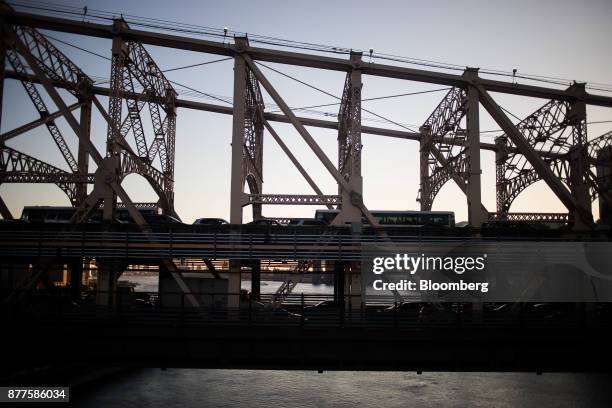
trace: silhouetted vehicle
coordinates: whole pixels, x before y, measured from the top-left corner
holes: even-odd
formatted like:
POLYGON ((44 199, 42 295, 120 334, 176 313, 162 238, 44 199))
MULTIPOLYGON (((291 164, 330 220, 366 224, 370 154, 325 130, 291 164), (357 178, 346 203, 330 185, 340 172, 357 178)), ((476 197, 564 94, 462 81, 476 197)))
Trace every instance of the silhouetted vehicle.
POLYGON ((267 226, 280 226, 283 225, 278 222, 278 221, 271 219, 257 219, 259 220, 254 220, 246 224, 248 225, 267 226))
POLYGON ((454 320, 459 310, 458 308, 453 308, 450 304, 437 302, 430 302, 426 303, 422 303, 418 313, 418 318, 420 322, 426 322, 454 320))
POLYGON ((301 315, 287 310, 281 307, 274 307, 268 303, 264 303, 257 301, 251 301, 250 307, 251 309, 251 317, 268 320, 268 319, 273 320, 297 320, 301 319, 301 315))
MULTIPOLYGON (((455 219, 454 212, 446 211, 400 211, 372 210, 371 213, 373 217, 379 225, 384 226, 433 227, 455 227, 455 219)), ((315 215, 315 219, 324 220, 327 224, 331 224, 335 218, 339 214, 339 210, 331 210, 316 210, 315 215)), ((362 217, 362 224, 368 224, 366 219, 362 217)))
POLYGON ((291 219, 289 223, 288 222, 288 226, 326 226, 327 224, 328 223, 323 220, 319 219, 303 218, 298 218, 300 219, 291 219))
POLYGON ((574 311, 575 305, 571 303, 557 302, 552 303, 538 303, 528 304, 528 308, 529 312, 540 318, 543 318, 547 320, 552 320, 569 318, 574 311))
POLYGON ((325 300, 312 305, 305 306, 303 310, 304 316, 309 317, 313 317, 317 316, 321 317, 330 316, 336 316, 340 311, 340 306, 333 300, 325 300))
POLYGON ((169 215, 156 214, 154 215, 144 215, 143 217, 148 224, 157 225, 162 225, 183 224, 181 221, 169 215))
MULTIPOLYGON (((58 223, 63 224, 70 223, 72 217, 76 211, 75 207, 49 206, 25 206, 22 211, 21 220, 30 223, 43 223, 56 224, 58 223)), ((89 222, 101 222, 101 214, 94 211, 90 217, 89 222)))
POLYGON ((193 225, 227 225, 229 224, 226 220, 219 218, 199 218, 194 221, 193 225))
POLYGON ((396 303, 386 308, 381 310, 382 312, 387 313, 391 313, 418 314, 422 308, 423 304, 419 302, 403 302, 401 303, 396 303))
POLYGON ((7 225, 19 223, 22 220, 14 219, 0 219, 0 224, 5 224, 7 225))
MULTIPOLYGON (((29 223, 62 224, 66 224, 70 223, 72 218, 76 211, 76 207, 54 206, 25 206, 22 211, 21 221, 29 223)), ((114 222, 119 223, 135 223, 127 208, 116 208, 114 216, 114 222)), ((146 219, 149 218, 157 223, 164 223, 159 219, 155 219, 155 217, 168 217, 159 214, 157 208, 138 208, 138 212, 146 219)), ((92 223, 98 223, 103 222, 103 209, 96 209, 90 213, 87 222, 92 223)), ((150 223, 154 222, 146 221, 150 223)))
POLYGON ((500 314, 506 314, 510 313, 514 311, 518 311, 517 303, 490 303, 483 305, 486 312, 499 315, 500 314))

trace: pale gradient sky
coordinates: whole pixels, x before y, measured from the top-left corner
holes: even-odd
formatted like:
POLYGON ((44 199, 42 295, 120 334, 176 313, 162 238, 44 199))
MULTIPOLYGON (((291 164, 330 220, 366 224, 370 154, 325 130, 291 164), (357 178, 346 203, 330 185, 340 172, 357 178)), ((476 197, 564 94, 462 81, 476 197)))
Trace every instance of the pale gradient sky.
MULTIPOLYGON (((612 5, 612 1, 431 1, 307 1, 179 1, 167 2, 106 0, 102 1, 64 1, 68 5, 208 26, 302 41, 362 49, 373 48, 379 52, 477 67, 519 72, 612 84, 612 53, 612 5)), ((231 116, 179 109, 177 123, 175 201, 177 211, 186 223, 198 217, 229 217, 231 116)), ((371 209, 418 209, 416 198, 419 185, 418 142, 363 134, 362 166, 365 204, 371 209)), ((312 193, 309 187, 268 134, 264 143, 264 193, 312 193)), ((445 93, 436 93, 363 103, 364 107, 397 121, 417 126, 423 123, 445 93)), ((232 61, 168 73, 168 78, 212 94, 232 96, 232 61)), ((0 186, 0 193, 15 216, 19 216, 24 205, 68 205, 68 200, 55 185, 4 185, 0 186)), ((337 188, 333 180, 290 125, 272 124, 326 194, 336 194, 337 188)), ((2 133, 36 118, 37 114, 19 83, 9 79, 5 83, 2 123, 2 133)), ((41 128, 9 141, 8 145, 61 167, 66 166, 46 129, 41 128)), ((337 102, 329 97, 263 69, 290 107, 337 102)), ((563 207, 542 181, 520 194, 511 211, 565 211, 563 207)), ((280 65, 274 67, 335 94, 341 95, 344 80, 344 73, 280 65)), ((364 76, 363 98, 440 88, 434 85, 364 76)), ((212 60, 220 57, 146 46, 162 69, 212 60)), ((434 210, 455 210, 457 221, 467 219, 465 197, 453 183, 448 182, 434 201, 434 210)), ((59 44, 60 48, 89 75, 109 78, 110 65, 107 61, 59 44)), ((482 152, 483 203, 492 212, 495 208, 495 173, 493 152, 482 152)), ((522 118, 543 104, 545 100, 494 94, 497 102, 522 118)), ((57 33, 50 35, 110 57, 111 41, 57 33)), ((124 186, 134 201, 155 201, 155 194, 138 175, 125 178, 124 186)), ((337 162, 336 131, 308 128, 333 162, 337 162)), ((265 206, 264 216, 313 216, 314 207, 265 206)), ((100 114, 95 113, 92 126, 92 140, 104 152, 106 127, 100 114)), ((612 120, 612 109, 588 108, 588 121, 612 120)), ((611 123, 588 126, 589 140, 612 129, 611 123)), ((77 139, 62 120, 58 120, 64 134, 75 153, 77 139)), ((481 130, 499 129, 481 107, 481 130)), ((392 126, 364 120, 363 125, 396 128, 392 126)), ((245 207, 245 220, 250 220, 250 207, 245 207)), ((491 137, 483 136, 483 141, 492 142, 491 137)), ((321 109, 336 112, 336 107, 321 109)))

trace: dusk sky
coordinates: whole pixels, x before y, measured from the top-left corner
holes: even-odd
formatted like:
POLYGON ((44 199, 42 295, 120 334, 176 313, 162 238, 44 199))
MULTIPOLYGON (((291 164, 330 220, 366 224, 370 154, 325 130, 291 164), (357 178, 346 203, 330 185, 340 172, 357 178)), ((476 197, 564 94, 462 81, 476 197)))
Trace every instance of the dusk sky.
MULTIPOLYGON (((60 1, 63 5, 161 19, 294 40, 376 52, 475 67, 562 78, 612 85, 612 24, 612 5, 611 1, 406 1, 187 1, 155 2, 147 1, 60 1)), ((188 223, 199 217, 221 217, 229 220, 231 116, 179 109, 177 122, 175 186, 176 211, 188 223)), ((362 168, 365 204, 371 209, 403 210, 420 208, 415 200, 419 186, 419 142, 363 134, 362 168)), ((311 189, 266 131, 264 146, 264 193, 312 193, 311 189)), ((417 130, 446 93, 439 92, 362 103, 363 107, 417 130)), ((232 97, 233 61, 228 61, 166 73, 169 79, 210 94, 232 97)), ((69 205, 67 197, 54 185, 3 184, 0 193, 15 217, 19 216, 24 205, 69 205)), ((326 194, 337 194, 336 184, 291 125, 272 123, 277 131, 326 194)), ((5 80, 1 132, 35 119, 38 115, 19 82, 5 80)), ((63 168, 67 167, 46 128, 42 127, 9 141, 7 145, 63 168)), ((279 75, 262 67, 264 73, 291 107, 333 103, 335 99, 279 75)), ((517 198, 510 211, 545 212, 564 212, 564 208, 543 182, 537 182, 517 198)), ((345 74, 278 64, 265 64, 339 96, 342 92, 345 74)), ((363 98, 445 88, 438 85, 363 76, 363 98)), ((215 60, 218 56, 145 46, 161 68, 166 69, 215 60)), ((100 81, 109 78, 110 62, 63 44, 55 44, 91 77, 100 81)), ((449 181, 437 196, 433 210, 454 210, 458 221, 467 219, 466 199, 457 186, 449 181)), ((495 169, 493 152, 482 152, 482 203, 491 211, 495 211, 495 169)), ((548 101, 539 99, 493 94, 496 101, 521 119, 548 101)), ((112 41, 46 31, 53 37, 109 57, 112 41)), ((141 177, 132 174, 122 183, 134 201, 156 201, 155 193, 141 177)), ((332 161, 337 164, 337 131, 307 128, 332 161)), ((313 216, 315 207, 265 206, 263 216, 313 216)), ((95 112, 92 125, 92 139, 101 152, 105 152, 106 126, 100 114, 95 112)), ((588 107, 588 122, 612 120, 612 109, 588 107)), ((592 139, 612 129, 612 122, 588 125, 588 138, 592 139)), ((76 156, 77 138, 62 119, 57 121, 76 156)), ((401 129, 389 123, 383 123, 363 111, 363 125, 401 129)), ((481 107, 481 131, 500 129, 481 107)), ((177 85, 180 98, 223 104, 209 99, 195 98, 177 85)), ((493 142, 494 133, 483 133, 482 141, 493 142)), ((332 106, 319 109, 335 114, 339 107, 332 106)), ((250 207, 245 207, 244 221, 251 219, 250 207)), ((264 100, 272 105, 272 99, 264 92, 264 100)), ((54 105, 46 98, 50 110, 55 111, 54 105)), ((109 100, 100 98, 106 107, 109 100)))

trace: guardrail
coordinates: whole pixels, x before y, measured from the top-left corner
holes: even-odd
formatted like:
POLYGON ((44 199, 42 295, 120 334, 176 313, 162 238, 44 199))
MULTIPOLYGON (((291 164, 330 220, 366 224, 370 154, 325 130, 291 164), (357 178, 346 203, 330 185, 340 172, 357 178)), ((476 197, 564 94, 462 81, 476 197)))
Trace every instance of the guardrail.
MULTIPOLYGON (((106 257, 142 259, 147 258, 177 258, 202 257, 210 259, 280 259, 291 260, 312 259, 346 261, 357 261, 361 259, 362 247, 366 245, 445 242, 463 242, 476 239, 463 229, 438 230, 434 233, 430 230, 391 228, 384 237, 367 231, 357 236, 351 235, 347 228, 291 228, 282 226, 259 228, 164 228, 160 231, 145 233, 130 227, 105 229, 99 225, 85 225, 77 227, 48 226, 40 227, 16 224, 0 227, 0 257, 106 257)), ((561 233, 542 233, 535 234, 521 234, 517 236, 483 235, 477 239, 482 241, 511 240, 533 240, 544 241, 566 240, 561 233)), ((581 240, 610 240, 605 236, 593 234, 592 237, 581 235, 581 240)))
MULTIPOLYGON (((468 303, 412 303, 404 305, 393 304, 388 307, 369 307, 351 308, 350 297, 344 299, 344 307, 329 303, 318 305, 313 300, 321 301, 321 295, 293 295, 280 309, 242 295, 241 308, 228 308, 213 300, 197 309, 190 306, 182 292, 170 293, 144 293, 128 294, 120 292, 83 292, 84 300, 78 304, 71 302, 67 296, 28 291, 20 296, 21 301, 14 301, 4 305, 1 315, 4 322, 25 322, 85 326, 124 325, 128 326, 191 327, 215 325, 242 326, 247 325, 313 328, 330 327, 392 328, 410 330, 445 328, 484 329, 507 328, 543 329, 558 328, 566 329, 603 328, 612 328, 612 307, 608 304, 576 304, 562 303, 541 305, 527 304, 510 304, 507 308, 486 304, 478 310, 468 303), (95 306, 94 298, 101 294, 111 296, 114 302, 108 306, 95 306), (163 300, 169 296, 177 297, 169 304, 163 300)), ((193 293, 197 298, 226 299, 234 293, 193 293)))

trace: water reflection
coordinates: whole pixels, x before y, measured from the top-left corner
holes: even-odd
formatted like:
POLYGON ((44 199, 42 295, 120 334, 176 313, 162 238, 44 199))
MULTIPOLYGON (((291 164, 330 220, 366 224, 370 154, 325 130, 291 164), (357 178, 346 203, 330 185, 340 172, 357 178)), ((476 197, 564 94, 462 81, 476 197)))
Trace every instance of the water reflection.
POLYGON ((96 387, 84 395, 76 394, 76 406, 89 407, 133 407, 137 406, 158 407, 272 407, 276 408, 289 407, 311 408, 332 407, 511 407, 612 407, 609 389, 609 377, 590 374, 546 373, 540 376, 532 373, 426 373, 420 374, 399 372, 325 372, 321 374, 307 371, 208 370, 200 369, 145 369, 96 387))

